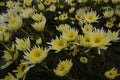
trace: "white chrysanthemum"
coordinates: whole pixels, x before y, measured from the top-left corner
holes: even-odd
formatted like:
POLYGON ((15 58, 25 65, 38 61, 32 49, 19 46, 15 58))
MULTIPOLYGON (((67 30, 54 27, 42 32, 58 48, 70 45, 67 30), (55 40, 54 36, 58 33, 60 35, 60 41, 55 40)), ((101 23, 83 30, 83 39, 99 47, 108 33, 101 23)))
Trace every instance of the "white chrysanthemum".
POLYGON ((44 49, 40 47, 34 46, 36 47, 34 47, 30 50, 23 53, 25 53, 24 57, 27 61, 26 62, 30 63, 28 64, 33 64, 33 65, 41 62, 47 57, 49 49, 45 48, 44 49))
POLYGON ((70 60, 63 60, 65 61, 60 61, 60 62, 57 66, 55 70, 54 68, 54 71, 57 76, 61 76, 62 77, 66 75, 70 70, 73 65, 72 61, 70 60))
POLYGON ((25 51, 29 49, 31 46, 30 39, 28 38, 24 39, 26 38, 22 39, 20 39, 16 38, 16 48, 21 51, 25 51))

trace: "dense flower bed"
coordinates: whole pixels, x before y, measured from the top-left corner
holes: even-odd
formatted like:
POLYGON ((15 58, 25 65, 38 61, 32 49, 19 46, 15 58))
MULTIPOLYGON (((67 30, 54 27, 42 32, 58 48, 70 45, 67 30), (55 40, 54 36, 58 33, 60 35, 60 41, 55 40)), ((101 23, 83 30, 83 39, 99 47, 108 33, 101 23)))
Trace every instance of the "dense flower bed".
POLYGON ((5 1, 7 0, 1 0, 0 3, 0 58, 0 79, 3 80, 120 80, 120 53, 119 55, 120 41, 119 33, 120 25, 120 0, 11 0, 5 1))

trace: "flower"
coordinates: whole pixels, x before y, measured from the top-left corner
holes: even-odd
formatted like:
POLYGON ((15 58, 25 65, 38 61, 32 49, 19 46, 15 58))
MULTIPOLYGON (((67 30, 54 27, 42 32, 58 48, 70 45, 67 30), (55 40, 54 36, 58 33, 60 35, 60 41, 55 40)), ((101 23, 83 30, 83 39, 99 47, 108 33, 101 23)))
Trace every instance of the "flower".
POLYGON ((116 77, 120 75, 120 73, 119 75, 117 69, 113 68, 109 70, 104 73, 104 75, 107 79, 111 79, 112 80, 116 78, 116 77))
POLYGON ((38 4, 38 9, 40 10, 44 10, 45 8, 44 4, 41 2, 38 4))
POLYGON ((51 7, 48 8, 49 11, 54 12, 55 12, 56 8, 57 7, 53 4, 49 6, 51 7))
POLYGON ((97 20, 101 17, 97 16, 97 13, 96 12, 91 10, 92 11, 87 11, 89 12, 85 13, 83 20, 84 18, 84 21, 90 23, 97 22, 97 20))
POLYGON ((46 22, 46 20, 45 16, 41 13, 40 14, 36 13, 35 12, 32 16, 32 19, 36 21, 40 21, 41 22, 45 20, 46 22))
POLYGON ((2 59, 3 57, 6 62, 5 64, 0 67, 2 69, 4 69, 10 65, 17 59, 19 54, 17 50, 15 51, 14 49, 14 55, 13 52, 5 51, 4 52, 4 56, 3 54, 2 59))
POLYGON ((66 75, 70 70, 73 65, 72 61, 70 60, 63 60, 65 61, 60 61, 59 65, 58 63, 56 69, 54 69, 55 74, 58 76, 62 77, 66 75))
POLYGON ((16 17, 12 17, 8 20, 8 24, 7 24, 9 32, 10 31, 15 31, 21 28, 22 26, 22 22, 23 24, 22 19, 22 18, 18 16, 14 16, 16 17))
POLYGON ((28 64, 22 64, 26 61, 22 60, 21 59, 21 63, 18 65, 16 70, 13 70, 13 72, 15 72, 18 79, 21 78, 23 78, 24 79, 28 70, 30 69, 28 64))
POLYGON ((66 32, 70 29, 70 25, 68 24, 61 24, 57 27, 56 27, 58 31, 64 33, 62 32, 66 32))
POLYGON ((55 37, 57 38, 53 40, 52 39, 51 43, 48 44, 51 44, 51 49, 56 50, 56 52, 62 51, 61 50, 66 48, 67 46, 67 41, 62 38, 55 37))
POLYGON ((78 31, 72 28, 69 28, 71 29, 66 32, 63 32, 62 34, 62 38, 63 38, 68 41, 74 41, 78 35, 78 31))
POLYGON ((60 21, 64 21, 64 20, 68 19, 68 13, 64 13, 60 15, 59 18, 60 21))
POLYGON ((81 55, 80 60, 80 62, 86 64, 88 61, 87 57, 82 57, 81 55))
POLYGON ((113 23, 112 21, 107 21, 105 25, 107 28, 112 28, 114 24, 113 23))
POLYGON ((32 1, 34 0, 23 0, 24 5, 29 6, 33 5, 32 4, 32 1))
POLYGON ((32 8, 26 8, 24 9, 23 9, 20 15, 24 18, 27 18, 25 19, 32 17, 30 16, 34 13, 34 9, 32 8))
POLYGON ((93 30, 93 26, 90 24, 85 24, 84 27, 81 27, 83 32, 84 33, 91 32, 93 30))
POLYGON ((0 35, 3 35, 7 29, 7 27, 3 24, 4 25, 0 25, 0 35))
POLYGON ((16 48, 21 51, 25 51, 28 50, 31 46, 30 39, 28 38, 24 38, 22 39, 16 38, 16 48))
POLYGON ((9 2, 8 0, 6 6, 10 8, 14 7, 15 3, 13 1, 9 0, 9 2))
POLYGON ((29 64, 33 64, 34 65, 41 62, 47 57, 49 49, 45 48, 44 49, 38 46, 39 47, 36 46, 34 47, 30 50, 23 53, 25 54, 24 57, 27 61, 29 64))
POLYGON ((19 80, 10 73, 8 73, 8 75, 4 77, 5 78, 1 80, 19 80))
POLYGON ((3 41, 8 42, 11 36, 11 33, 9 32, 4 32, 3 35, 0 36, 0 41, 3 41))
POLYGON ((105 10, 105 12, 103 12, 104 17, 107 18, 112 17, 114 14, 114 10, 112 9, 110 10, 105 10))
POLYGON ((36 44, 38 45, 42 44, 42 40, 41 37, 37 39, 36 40, 36 44))

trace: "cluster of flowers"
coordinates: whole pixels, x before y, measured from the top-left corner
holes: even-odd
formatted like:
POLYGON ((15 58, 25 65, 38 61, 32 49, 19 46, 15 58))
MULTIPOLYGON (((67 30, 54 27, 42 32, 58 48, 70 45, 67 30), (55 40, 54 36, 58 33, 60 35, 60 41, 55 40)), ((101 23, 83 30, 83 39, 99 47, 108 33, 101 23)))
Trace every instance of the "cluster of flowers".
MULTIPOLYGON (((107 50, 108 46, 113 42, 115 42, 119 41, 119 37, 120 19, 119 21, 120 13, 120 0, 20 0, 14 1, 10 0, 5 2, 0 2, 0 7, 5 7, 5 12, 1 12, 0 17, 0 43, 2 51, 0 52, 2 55, 1 57, 3 61, 4 59, 4 63, 1 67, 0 65, 1 70, 6 68, 14 63, 16 63, 16 68, 12 72, 8 72, 8 76, 7 74, 2 80, 14 80, 25 79, 27 72, 33 68, 37 65, 42 65, 47 69, 52 71, 56 75, 62 77, 67 76, 70 71, 74 65, 74 64, 78 64, 72 59, 74 59, 77 61, 76 57, 79 58, 79 64, 87 64, 89 61, 88 56, 83 56, 81 55, 89 53, 92 48, 96 48, 97 50, 97 54, 100 55, 105 53, 101 53, 101 50, 107 50), (60 54, 65 53, 65 55, 69 56, 69 58, 59 59, 60 61, 55 68, 51 70, 47 65, 47 61, 45 64, 45 59, 50 57, 48 56, 51 55, 57 54, 62 55, 60 54), (112 6, 106 5, 108 4, 112 4, 112 6)), ((105 78, 110 79, 114 79, 118 76, 119 76, 118 70, 114 67, 109 70, 104 71, 103 75, 104 73, 105 78)), ((67 78, 71 79, 69 76, 67 78)))

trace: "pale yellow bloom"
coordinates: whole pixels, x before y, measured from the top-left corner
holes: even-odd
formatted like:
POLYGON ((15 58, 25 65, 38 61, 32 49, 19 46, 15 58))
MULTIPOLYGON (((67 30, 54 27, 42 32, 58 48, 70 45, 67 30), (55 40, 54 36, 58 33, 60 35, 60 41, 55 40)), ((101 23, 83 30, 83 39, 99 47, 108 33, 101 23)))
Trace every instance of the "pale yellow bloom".
POLYGON ((22 22, 23 24, 22 18, 18 16, 14 16, 16 17, 12 17, 8 20, 8 24, 7 24, 9 32, 10 31, 15 31, 21 28, 22 26, 22 22))
POLYGON ((5 3, 7 3, 6 6, 10 8, 14 7, 15 3, 12 1, 10 0, 5 3))
POLYGON ((115 10, 115 14, 119 16, 120 18, 120 5, 117 5, 115 10))
POLYGON ((68 13, 64 13, 60 15, 59 18, 60 21, 64 21, 64 20, 68 19, 68 13))
POLYGON ((33 5, 32 4, 32 1, 34 0, 23 0, 24 5, 29 6, 33 5))
POLYGON ((85 47, 92 47, 91 40, 92 36, 89 34, 85 34, 87 35, 81 36, 77 39, 79 40, 78 43, 79 44, 85 47))
POLYGON ((6 32, 1 36, 0 37, 0 41, 5 41, 5 42, 9 41, 11 34, 10 32, 6 32))
POLYGON ((104 76, 108 79, 113 80, 118 76, 120 75, 120 73, 119 75, 117 69, 113 68, 109 70, 104 73, 104 76))
POLYGON ((9 72, 7 76, 4 76, 6 77, 1 80, 19 80, 15 77, 10 73, 9 72))
POLYGON ((31 46, 30 39, 29 38, 25 38, 21 39, 16 38, 16 42, 15 40, 16 44, 16 48, 21 51, 25 51, 29 49, 31 46))
POLYGON ((67 41, 62 38, 55 37, 57 38, 53 40, 52 39, 51 43, 48 43, 52 45, 51 48, 51 49, 56 50, 56 52, 62 51, 61 50, 66 48, 67 46, 67 41))
POLYGON ((90 23, 99 22, 97 20, 101 17, 97 16, 97 13, 96 12, 91 10, 92 11, 87 11, 89 12, 85 13, 83 20, 84 18, 84 22, 86 22, 90 23))
POLYGON ((84 27, 81 27, 83 32, 84 33, 91 32, 93 30, 93 26, 90 24, 85 24, 84 27))
POLYGON ((41 2, 38 4, 38 9, 40 10, 44 10, 45 8, 44 4, 41 2))
POLYGON ((57 7, 53 4, 49 6, 51 7, 48 8, 49 11, 54 12, 55 12, 56 8, 57 7))
POLYGON ((71 26, 68 24, 61 24, 57 27, 56 27, 59 32, 67 32, 70 28, 71 26))
POLYGON ((13 52, 8 51, 4 51, 4 56, 3 54, 2 59, 3 57, 6 62, 4 66, 3 64, 0 68, 3 69, 7 67, 13 63, 18 57, 19 54, 17 50, 14 50, 15 53, 13 55, 13 52))
POLYGON ((0 36, 4 34, 7 29, 6 25, 2 24, 4 25, 0 24, 0 36))
POLYGON ((26 62, 30 63, 28 64, 33 64, 34 65, 38 63, 40 63, 47 57, 49 49, 45 48, 44 49, 40 47, 34 46, 36 47, 34 47, 30 50, 23 53, 25 54, 24 57, 27 61, 26 62))
POLYGON ((85 11, 85 10, 80 8, 80 9, 77 10, 75 16, 76 19, 81 22, 82 19, 84 15, 85 11))
POLYGON ((69 13, 73 13, 75 11, 75 7, 72 7, 69 9, 69 13))
POLYGON ((36 44, 38 45, 42 44, 42 40, 41 37, 36 40, 36 44))
POLYGON ((39 13, 35 13, 32 15, 32 19, 36 21, 46 20, 45 17, 45 15, 44 17, 42 13, 38 14, 39 13))
POLYGON ((46 20, 43 21, 39 22, 41 21, 37 22, 36 21, 33 25, 32 23, 32 27, 37 31, 40 32, 44 31, 45 26, 46 22, 46 20))
POLYGON ((34 9, 32 8, 26 8, 22 10, 21 15, 23 18, 30 18, 33 13, 34 13, 34 9))
POLYGON ((88 58, 86 57, 82 57, 81 55, 80 60, 80 62, 86 64, 88 62, 88 58))
POLYGON ((103 14, 105 18, 109 18, 113 16, 114 14, 114 10, 112 9, 110 10, 105 10, 105 12, 103 12, 103 14))
POLYGON ((114 24, 113 23, 112 21, 107 21, 105 25, 107 28, 112 28, 114 24))
POLYGON ((70 60, 63 60, 65 61, 60 61, 59 65, 58 63, 56 69, 54 69, 55 74, 58 76, 62 77, 66 75, 70 70, 73 65, 72 61, 70 60))
POLYGON ((26 74, 28 71, 30 69, 28 64, 24 64, 25 61, 23 60, 20 61, 22 62, 18 65, 16 70, 13 70, 13 72, 15 72, 18 79, 20 78, 23 79, 25 78, 26 74))
POLYGON ((63 38, 68 41, 74 41, 78 35, 78 31, 74 29, 70 28, 67 32, 63 32, 62 34, 62 38, 63 38))

